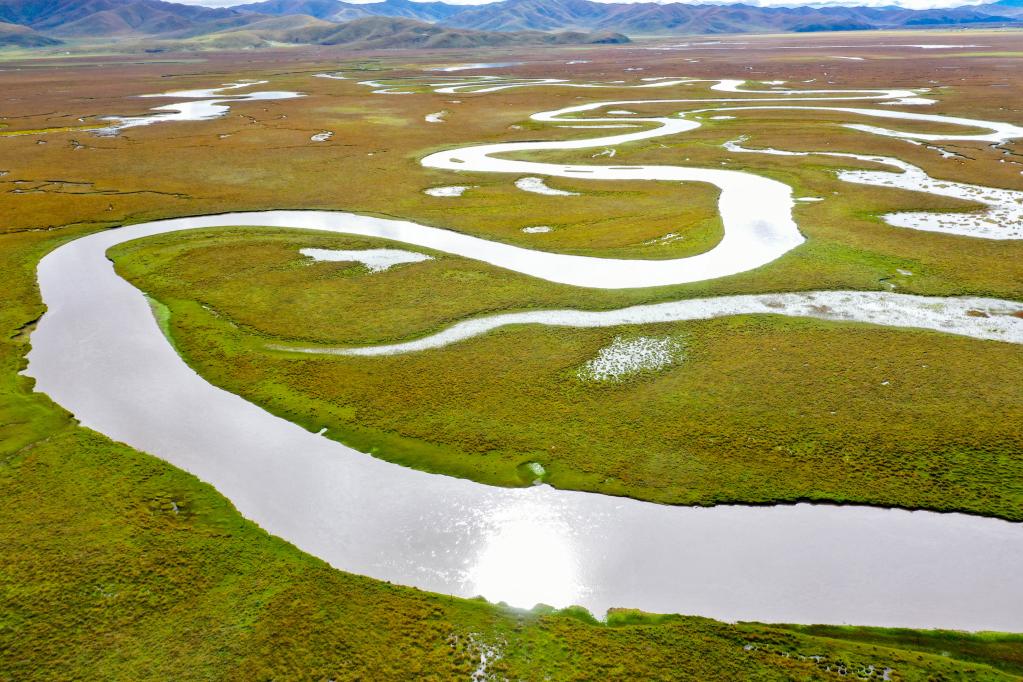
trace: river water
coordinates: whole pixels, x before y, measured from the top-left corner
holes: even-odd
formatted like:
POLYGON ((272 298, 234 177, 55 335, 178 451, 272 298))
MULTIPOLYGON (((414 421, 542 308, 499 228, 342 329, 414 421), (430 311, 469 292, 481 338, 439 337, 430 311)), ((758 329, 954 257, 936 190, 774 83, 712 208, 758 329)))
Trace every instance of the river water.
MULTIPOLYGON (((37 388, 74 413, 84 425, 192 472, 227 496, 248 519, 340 569, 429 590, 468 597, 478 595, 520 606, 581 604, 599 615, 613 605, 723 619, 1023 631, 1023 588, 1016 573, 1023 564, 1023 526, 965 515, 820 505, 696 508, 667 506, 545 487, 505 489, 409 469, 368 456, 305 430, 205 381, 184 363, 164 338, 142 293, 117 276, 105 254, 112 245, 140 237, 213 224, 278 224, 276 219, 240 214, 143 224, 97 233, 61 246, 40 261, 39 283, 48 311, 33 334, 27 373, 37 379, 37 388)), ((331 220, 363 235, 376 223, 379 236, 394 236, 414 224, 334 213, 331 220)), ((311 217, 303 226, 321 230, 329 220, 320 212, 291 212, 311 217)))

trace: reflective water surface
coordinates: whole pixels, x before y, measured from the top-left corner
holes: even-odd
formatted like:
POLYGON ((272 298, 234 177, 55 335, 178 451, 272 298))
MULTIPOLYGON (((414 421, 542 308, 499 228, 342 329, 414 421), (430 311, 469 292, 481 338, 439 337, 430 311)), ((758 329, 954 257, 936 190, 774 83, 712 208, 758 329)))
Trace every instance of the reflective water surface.
MULTIPOLYGON (((503 489, 404 468, 373 458, 307 431, 210 384, 185 365, 163 337, 142 294, 116 275, 104 254, 109 247, 134 238, 210 224, 211 217, 151 223, 97 233, 63 245, 40 261, 39 282, 48 311, 33 334, 28 373, 37 379, 37 387, 74 413, 86 426, 162 458, 212 484, 254 522, 341 569, 438 592, 506 601, 517 606, 580 604, 600 614, 613 605, 734 619, 1023 631, 1023 588, 1016 574, 1023 563, 1023 525, 961 515, 851 507, 813 506, 681 508, 548 488, 503 489)), ((320 229, 330 220, 359 234, 370 219, 360 216, 291 212, 312 217, 304 226, 320 229)), ((233 224, 275 224, 275 218, 238 213, 233 224)), ((396 223, 385 236, 400 237, 410 223, 396 223)))
MULTIPOLYGON (((321 211, 277 211, 168 220, 98 233, 63 245, 40 261, 39 283, 48 311, 33 334, 28 372, 42 390, 75 414, 83 424, 166 460, 213 484, 247 516, 271 532, 347 571, 439 592, 507 601, 516 606, 581 604, 600 615, 612 605, 733 619, 1021 631, 1023 627, 1023 525, 962 515, 852 507, 812 506, 683 508, 548 488, 502 489, 392 465, 308 432, 208 383, 185 365, 164 339, 142 294, 117 276, 104 254, 111 245, 147 235, 219 225, 283 226, 379 237, 465 256, 547 280, 580 286, 623 288, 690 282, 742 272, 771 262, 804 242, 792 217, 793 201, 789 186, 754 174, 719 168, 559 164, 495 158, 495 154, 613 146, 696 129, 699 110, 668 117, 635 117, 627 108, 657 101, 701 106, 771 101, 863 99, 920 104, 917 90, 749 90, 741 80, 718 80, 711 90, 754 96, 727 100, 636 100, 590 103, 533 115, 538 122, 592 126, 639 124, 635 132, 585 139, 483 145, 434 153, 422 159, 427 167, 547 177, 708 182, 718 187, 724 238, 709 252, 688 258, 641 262, 544 253, 412 223, 321 211), (576 117, 612 106, 616 116, 576 117)), ((853 116, 949 123, 990 132, 928 135, 846 123, 862 132, 917 140, 954 139, 996 142, 1023 136, 1023 129, 1012 124, 878 109, 830 108, 853 116)), ((830 292, 868 322, 920 325, 930 313, 911 299, 858 292, 830 292)), ((232 97, 219 90, 174 92, 174 96, 212 100, 195 107, 168 104, 160 113, 127 124, 219 115, 232 97)), ((509 82, 477 77, 433 86, 437 93, 487 92, 516 87, 612 87, 547 79, 509 82)), ((975 300, 954 304, 998 308, 991 330, 933 321, 943 331, 1014 340, 1019 330, 1007 302, 975 300)), ((752 296, 724 302, 677 302, 679 316, 687 306, 762 306, 785 299, 791 311, 820 302, 795 294, 778 294, 768 302, 752 296)), ((641 306, 603 314, 596 322, 669 310, 641 306)), ((697 81, 656 76, 635 87, 661 88, 697 81)), ((410 93, 366 81, 383 93, 410 93)), ((450 330, 478 332, 473 321, 450 330)))

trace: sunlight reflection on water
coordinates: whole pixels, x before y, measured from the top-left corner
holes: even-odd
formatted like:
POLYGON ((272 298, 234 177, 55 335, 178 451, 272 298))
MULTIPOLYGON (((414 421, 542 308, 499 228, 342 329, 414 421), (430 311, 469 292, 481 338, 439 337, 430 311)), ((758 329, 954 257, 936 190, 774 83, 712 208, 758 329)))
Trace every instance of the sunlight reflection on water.
POLYGON ((534 499, 519 499, 509 504, 489 511, 484 523, 488 527, 483 547, 468 572, 469 591, 493 601, 503 601, 513 606, 527 608, 539 603, 560 607, 576 604, 584 593, 572 528, 563 516, 558 505, 549 505, 534 499))

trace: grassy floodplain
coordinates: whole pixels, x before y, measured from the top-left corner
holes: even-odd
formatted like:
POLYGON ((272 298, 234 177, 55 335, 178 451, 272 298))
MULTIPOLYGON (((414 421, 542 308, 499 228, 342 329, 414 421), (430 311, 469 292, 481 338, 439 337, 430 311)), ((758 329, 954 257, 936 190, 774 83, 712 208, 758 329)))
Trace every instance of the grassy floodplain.
MULTIPOLYGON (((192 365, 214 382, 304 426, 394 462, 501 485, 531 484, 528 463, 539 463, 550 485, 681 504, 818 500, 967 512, 1023 520, 1023 440, 1017 428, 1023 397, 1020 384, 1000 379, 1023 370, 1023 357, 1014 345, 960 339, 930 332, 752 316, 713 321, 597 330, 509 329, 432 352, 385 358, 313 357, 270 350, 291 344, 351 345, 401 340, 424 335, 464 318, 496 311, 571 307, 597 309, 707 295, 822 289, 891 290, 926 295, 1021 296, 1020 244, 893 229, 876 216, 892 210, 971 210, 966 201, 842 183, 834 170, 873 164, 830 157, 784 157, 723 153, 722 142, 749 134, 757 146, 802 150, 853 151, 906 157, 937 174, 952 166, 958 178, 980 182, 980 167, 1013 165, 958 158, 951 164, 933 149, 838 127, 850 114, 752 110, 727 121, 711 120, 692 134, 622 146, 614 158, 622 164, 687 163, 752 170, 793 184, 798 195, 827 198, 796 208, 808 244, 756 271, 686 286, 612 292, 553 285, 481 264, 435 254, 436 260, 380 274, 349 263, 308 263, 299 248, 366 248, 373 240, 231 230, 168 236, 120 246, 111 253, 124 276, 171 307, 173 341, 192 365), (603 385, 579 380, 578 369, 620 334, 684 337, 687 360, 670 370, 603 385)), ((550 186, 579 196, 526 196, 501 174, 422 172, 430 180, 471 186, 461 198, 414 197, 428 223, 536 248, 591 255, 667 258, 703 252, 720 239, 720 224, 713 218, 715 194, 707 186, 551 179, 550 186), (551 225, 549 233, 524 234, 522 227, 551 225)), ((596 134, 521 121, 510 126, 539 136, 596 134)), ((584 162, 600 149, 530 155, 535 160, 584 162)), ((635 105, 640 114, 669 114, 678 104, 635 105)), ((611 89, 602 98, 643 98, 649 92, 611 89)), ((691 87, 657 97, 718 97, 691 87)), ((527 88, 505 98, 537 100, 527 88)))
MULTIPOLYGON (((603 625, 577 612, 525 612, 398 587, 335 571, 243 520, 223 497, 185 473, 82 428, 19 375, 33 322, 43 313, 34 283, 34 263, 51 248, 96 229, 181 214, 269 208, 327 208, 392 215, 553 250, 650 257, 703 250, 717 238, 712 192, 702 187, 607 187, 551 180, 551 185, 598 195, 576 210, 508 189, 510 178, 422 170, 416 159, 436 146, 519 139, 529 113, 607 97, 607 93, 551 89, 468 96, 373 97, 353 83, 310 78, 313 73, 350 67, 402 75, 421 55, 381 57, 289 49, 280 53, 212 54, 192 63, 109 58, 103 69, 73 61, 22 62, 0 74, 8 132, 74 127, 113 113, 140 114, 153 103, 131 95, 253 78, 309 93, 305 99, 242 105, 220 120, 136 129, 111 139, 81 131, 5 135, 0 152, 4 305, 1 309, 0 478, 6 505, 0 517, 0 679, 466 679, 486 646, 502 653, 488 671, 500 677, 574 679, 837 679, 840 670, 893 679, 1014 679, 1023 675, 1020 637, 840 628, 792 628, 618 612, 603 625), (480 186, 459 200, 426 200, 418 190, 451 183, 480 186), (681 242, 642 244, 678 228, 680 214, 692 228, 681 242), (422 124, 425 114, 457 107, 447 124, 422 124), (549 234, 523 235, 525 224, 556 224, 549 234), (311 134, 334 130, 331 142, 310 143, 311 134)), ((1020 299, 1020 247, 889 229, 874 214, 896 208, 950 208, 948 201, 896 191, 881 193, 836 182, 826 169, 806 170, 744 156, 725 163, 772 172, 806 193, 840 192, 837 199, 799 208, 807 247, 761 271, 704 285, 612 294, 548 286, 460 259, 444 258, 372 276, 349 264, 306 264, 296 254, 299 247, 347 248, 371 243, 290 232, 221 230, 127 244, 114 255, 121 271, 170 309, 171 333, 185 357, 210 378, 268 406, 310 426, 330 424, 336 436, 414 465, 514 484, 523 454, 542 459, 553 483, 682 502, 683 481, 662 489, 647 482, 679 474, 661 439, 692 428, 694 452, 721 470, 703 474, 699 500, 811 497, 966 510, 1019 519, 1017 387, 1003 379, 1019 369, 1019 349, 939 335, 802 321, 742 318, 630 332, 678 335, 687 345, 684 369, 587 390, 574 380, 573 370, 622 330, 510 330, 433 355, 391 360, 392 381, 415 376, 426 382, 406 405, 390 405, 366 361, 297 359, 264 349, 266 342, 363 343, 416 336, 466 316, 525 307, 614 307, 628 302, 745 291, 886 287, 926 294, 972 293, 1020 299), (675 421, 645 435, 646 462, 587 462, 515 439, 523 434, 545 445, 557 406, 591 416, 632 393, 674 410, 675 421), (512 444, 504 454, 458 422, 462 389, 474 383, 506 394, 487 432, 512 444), (815 464, 842 468, 853 478, 848 488, 797 489, 815 464), (700 437, 731 441, 742 418, 763 424, 762 442, 732 442, 727 458, 700 437), (762 469, 756 485, 735 475, 744 453, 766 453, 785 476, 762 469), (874 401, 846 402, 832 421, 817 412, 857 381, 874 401), (824 441, 836 427, 875 437, 835 456, 824 441), (322 393, 327 375, 361 379, 359 395, 322 393), (412 400, 428 397, 440 407, 434 424, 414 420, 412 400), (471 361, 513 350, 516 375, 471 361), (942 390, 970 403, 972 414, 943 412, 942 390), (908 405, 880 389, 883 380, 921 397, 908 405), (333 321, 322 312, 340 307, 350 314, 333 321), (767 417, 781 405, 791 405, 781 421, 767 417), (793 451, 770 450, 788 437, 793 451), (429 440, 428 427, 448 440, 429 440), (746 397, 761 392, 764 407, 746 397)), ((695 65, 661 52, 565 49, 523 67, 521 74, 542 76, 585 53, 579 77, 611 78, 625 67, 672 69, 694 76, 808 80, 827 70, 834 87, 917 86, 946 64, 962 79, 941 96, 940 112, 1020 120, 1017 57, 893 52, 900 65, 826 61, 832 50, 772 51, 771 40, 834 41, 831 37, 759 39, 749 53, 703 54, 695 65), (991 88, 991 73, 1006 74, 1008 88, 991 88)), ((984 145, 964 144, 976 165, 821 126, 820 139, 761 115, 750 145, 892 151, 940 177, 1020 189, 1018 170, 984 145)), ((724 160, 714 145, 734 136, 724 123, 680 139, 618 152, 630 161, 724 160)), ((453 51, 428 56, 433 62, 484 61, 504 56, 453 51)), ((1018 49, 1017 35, 992 33, 964 40, 1018 49)), ((842 41, 877 42, 873 35, 842 37, 842 41)))
POLYGON ((1023 395, 1017 383, 994 380, 1002 373, 1023 371, 1021 352, 1013 344, 978 341, 929 332, 759 316, 586 330, 528 326, 510 328, 433 351, 375 358, 316 356, 275 352, 267 347, 283 342, 356 343, 409 338, 472 314, 512 308, 604 308, 677 297, 678 291, 625 292, 579 291, 436 253, 436 260, 372 274, 352 263, 310 263, 297 252, 300 247, 366 248, 371 240, 251 231, 215 230, 183 240, 176 235, 124 244, 111 252, 123 274, 172 308, 172 339, 186 359, 214 382, 316 432, 326 426, 327 433, 362 450, 408 465, 503 485, 528 485, 523 466, 538 461, 549 484, 671 503, 698 504, 810 499, 975 512, 1018 519, 1023 511, 1018 430, 1023 395), (615 382, 593 383, 577 376, 581 367, 620 334, 679 338, 685 346, 685 361, 671 368, 615 382), (235 272, 217 266, 227 260, 239 264, 235 272), (330 310, 345 310, 340 324, 330 310))

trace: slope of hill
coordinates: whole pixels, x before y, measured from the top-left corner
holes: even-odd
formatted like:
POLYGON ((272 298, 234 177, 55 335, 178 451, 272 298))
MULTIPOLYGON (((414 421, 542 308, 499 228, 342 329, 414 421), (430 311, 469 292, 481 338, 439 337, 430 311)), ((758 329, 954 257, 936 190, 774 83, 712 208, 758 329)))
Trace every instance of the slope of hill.
POLYGON ((568 28, 582 30, 612 30, 632 34, 727 33, 805 30, 839 30, 906 27, 920 25, 953 25, 983 23, 999 23, 1013 21, 1006 14, 969 7, 916 11, 893 7, 876 8, 860 7, 761 7, 739 4, 717 5, 699 5, 680 3, 663 4, 644 2, 630 4, 593 2, 589 0, 505 0, 495 3, 468 7, 444 20, 447 25, 484 30, 551 30, 568 28))
POLYGON ((60 44, 62 41, 45 36, 30 28, 25 26, 0 21, 0 47, 27 47, 50 46, 60 44))
POLYGON ((333 20, 337 16, 344 16, 344 21, 374 15, 358 6, 336 0, 265 0, 261 2, 240 5, 236 5, 234 9, 241 11, 277 16, 298 15, 307 15, 318 19, 333 20), (351 12, 351 16, 346 15, 351 12))
POLYGON ((623 43, 630 41, 624 35, 607 32, 586 33, 578 32, 547 33, 534 31, 518 32, 491 32, 451 28, 400 17, 366 17, 341 24, 337 24, 311 17, 304 17, 300 25, 283 27, 274 23, 294 17, 283 17, 275 19, 265 19, 238 30, 220 32, 204 39, 240 43, 242 35, 254 36, 263 41, 280 43, 338 45, 353 49, 387 49, 471 47, 486 47, 520 45, 623 43))
POLYGON ((233 9, 271 15, 304 14, 318 18, 334 21, 345 21, 370 16, 384 16, 408 18, 431 22, 442 21, 446 18, 462 11, 465 7, 441 2, 417 2, 409 0, 387 0, 365 4, 350 3, 339 0, 265 0, 260 2, 236 6, 233 9))
POLYGON ((215 31, 224 28, 225 22, 243 22, 249 20, 244 14, 231 9, 217 9, 153 0, 0 0, 0 21, 26 26, 36 31, 70 37, 95 37, 125 35, 155 35, 207 26, 215 31))
POLYGON ((269 47, 276 43, 312 44, 315 37, 337 27, 337 24, 306 15, 290 15, 268 17, 261 15, 252 15, 252 20, 242 26, 225 28, 224 30, 193 35, 181 34, 167 37, 169 44, 165 44, 161 40, 161 46, 167 49, 244 49, 269 47), (180 38, 180 42, 173 41, 180 38))
POLYGON ((500 2, 484 5, 469 6, 446 20, 449 25, 484 30, 527 30, 584 29, 593 28, 610 23, 607 19, 620 13, 628 6, 598 3, 587 0, 505 0, 500 2))
POLYGON ((1012 17, 1023 18, 1023 0, 1001 0, 991 4, 978 6, 974 8, 986 12, 1003 14, 1012 17))

